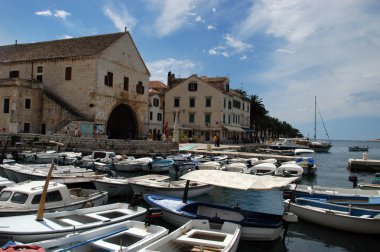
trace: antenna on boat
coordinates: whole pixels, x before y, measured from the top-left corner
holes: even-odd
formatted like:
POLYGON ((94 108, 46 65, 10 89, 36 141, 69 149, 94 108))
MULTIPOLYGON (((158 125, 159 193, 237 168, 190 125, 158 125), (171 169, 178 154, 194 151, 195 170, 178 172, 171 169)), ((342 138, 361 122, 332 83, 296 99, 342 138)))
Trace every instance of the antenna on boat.
POLYGON ((45 205, 47 191, 52 174, 53 169, 54 167, 54 163, 52 162, 50 167, 49 172, 46 178, 44 186, 41 197, 39 207, 37 214, 36 221, 43 221, 43 217, 45 205))

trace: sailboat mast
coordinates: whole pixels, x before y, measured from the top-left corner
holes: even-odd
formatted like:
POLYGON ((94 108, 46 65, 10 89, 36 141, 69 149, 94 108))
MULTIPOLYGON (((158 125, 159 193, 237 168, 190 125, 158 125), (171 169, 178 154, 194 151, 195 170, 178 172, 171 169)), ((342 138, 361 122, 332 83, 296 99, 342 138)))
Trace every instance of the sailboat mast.
POLYGON ((315 111, 314 126, 314 140, 316 140, 316 131, 317 133, 316 124, 316 105, 317 107, 316 100, 316 95, 315 97, 315 111))

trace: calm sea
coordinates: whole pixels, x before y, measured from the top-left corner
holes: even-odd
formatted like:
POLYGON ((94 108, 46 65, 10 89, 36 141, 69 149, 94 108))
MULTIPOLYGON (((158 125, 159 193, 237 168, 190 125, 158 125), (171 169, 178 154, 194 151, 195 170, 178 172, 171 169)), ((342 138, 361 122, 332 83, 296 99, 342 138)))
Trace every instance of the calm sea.
MULTIPOLYGON (((330 229, 300 220, 298 223, 290 226, 286 237, 283 244, 280 240, 273 243, 243 242, 239 243, 239 251, 327 251, 333 252, 344 251, 379 251, 380 245, 380 236, 359 235, 330 229)), ((368 145, 370 148, 368 152, 368 159, 376 159, 380 160, 380 142, 352 141, 333 141, 333 146, 329 153, 315 153, 315 159, 318 166, 317 175, 312 178, 303 178, 300 184, 318 185, 323 186, 352 188, 352 184, 348 179, 350 172, 346 169, 349 158, 363 158, 363 152, 348 152, 348 146, 357 145, 368 145)), ((248 192, 235 190, 223 189, 218 188, 213 195, 205 196, 208 200, 220 203, 232 205, 239 203, 242 208, 281 214, 283 210, 281 191, 274 190, 268 191, 250 191, 248 192)), ((357 173, 360 182, 369 182, 375 173, 357 173)))

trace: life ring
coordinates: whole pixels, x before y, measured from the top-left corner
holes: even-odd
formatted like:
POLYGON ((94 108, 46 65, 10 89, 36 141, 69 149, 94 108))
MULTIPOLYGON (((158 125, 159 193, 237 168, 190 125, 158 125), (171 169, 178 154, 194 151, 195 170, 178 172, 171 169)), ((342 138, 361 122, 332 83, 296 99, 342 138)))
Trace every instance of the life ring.
POLYGON ((35 245, 12 245, 14 246, 9 246, 4 249, 1 249, 0 247, 0 251, 7 252, 21 251, 24 252, 45 252, 46 250, 42 247, 35 245))

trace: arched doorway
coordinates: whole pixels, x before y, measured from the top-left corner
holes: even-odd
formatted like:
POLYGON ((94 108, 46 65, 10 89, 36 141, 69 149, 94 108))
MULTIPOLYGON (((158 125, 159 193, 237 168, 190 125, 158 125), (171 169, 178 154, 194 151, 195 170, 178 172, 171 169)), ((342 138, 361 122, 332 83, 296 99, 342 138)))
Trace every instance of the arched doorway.
POLYGON ((131 107, 125 104, 120 104, 114 108, 109 117, 107 125, 107 131, 109 138, 114 139, 133 139, 137 136, 138 132, 138 127, 136 119, 135 113, 131 107))

